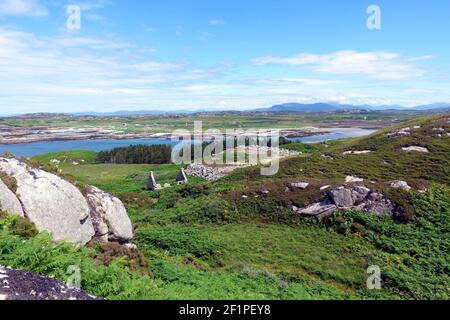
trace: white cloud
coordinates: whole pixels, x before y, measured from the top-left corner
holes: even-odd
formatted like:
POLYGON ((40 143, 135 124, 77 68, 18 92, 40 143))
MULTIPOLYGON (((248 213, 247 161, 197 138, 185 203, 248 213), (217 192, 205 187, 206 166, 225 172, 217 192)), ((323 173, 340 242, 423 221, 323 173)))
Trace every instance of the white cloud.
POLYGON ((211 19, 209 22, 209 24, 214 26, 223 25, 225 24, 225 21, 221 19, 211 19))
POLYGON ((62 48, 66 48, 87 47, 91 49, 99 50, 106 49, 126 49, 132 47, 127 43, 119 40, 113 39, 115 40, 93 38, 77 36, 69 36, 60 36, 53 39, 48 39, 48 44, 62 48))
MULTIPOLYGON (((384 80, 388 81, 403 80, 418 78, 424 75, 426 71, 416 65, 410 63, 418 58, 406 58, 397 53, 380 51, 376 52, 360 52, 348 50, 349 51, 339 51, 328 54, 301 54, 289 57, 266 56, 254 59, 253 64, 261 66, 274 64, 279 65, 302 66, 312 66, 314 71, 322 73, 341 75, 361 75, 376 80, 384 80)), ((430 56, 418 57, 420 60, 433 58, 430 56)))
POLYGON ((326 80, 322 79, 304 78, 282 78, 280 79, 269 79, 258 81, 259 83, 274 84, 284 85, 293 83, 298 85, 299 84, 307 86, 313 86, 330 85, 341 84, 345 82, 346 81, 338 80, 326 80))
POLYGON ((208 41, 211 35, 209 32, 200 32, 199 35, 200 35, 200 39, 203 41, 208 41))
POLYGON ((105 17, 101 15, 93 13, 87 13, 83 15, 83 18, 89 21, 100 23, 104 24, 105 23, 109 20, 105 17))
MULTIPOLYGON (((226 63, 207 68, 193 65, 185 61, 168 61, 156 60, 151 52, 147 52, 142 48, 113 37, 96 38, 63 32, 57 36, 51 38, 0 26, 0 113, 20 113, 46 111, 55 112, 120 110, 159 109, 247 109, 294 101, 308 103, 330 101, 357 104, 373 103, 386 104, 425 104, 437 100, 448 101, 448 82, 408 84, 398 83, 380 86, 377 82, 342 80, 341 77, 308 75, 292 70, 271 76, 254 66, 226 63), (437 90, 437 94, 431 95, 423 92, 404 91, 413 87, 425 89, 429 87, 437 90)), ((302 57, 303 61, 315 61, 314 68, 330 66, 314 55, 302 57)), ((401 56, 395 55, 392 60, 402 60, 401 56)))
POLYGON ((82 12, 82 18, 95 23, 103 24, 107 24, 109 22, 108 18, 100 14, 95 12, 113 3, 109 0, 88 0, 86 1, 78 1, 66 3, 65 5, 69 5, 73 4, 79 6, 82 12))
POLYGON ((48 15, 47 9, 43 6, 36 0, 0 0, 0 16, 21 16, 40 17, 48 15))
POLYGON ((64 111, 86 109, 95 109, 107 106, 114 107, 140 106, 140 108, 152 105, 158 101, 165 101, 161 108, 172 104, 175 100, 182 101, 181 94, 173 89, 188 85, 192 82, 209 79, 217 75, 218 70, 214 68, 197 68, 186 63, 157 61, 127 51, 127 43, 122 43, 114 39, 98 39, 64 34, 54 38, 38 37, 31 33, 13 30, 0 27, 0 100, 0 111, 8 110, 12 113, 19 112, 33 112, 41 110, 64 111))
POLYGON ((430 60, 436 58, 432 55, 426 55, 422 56, 414 57, 407 59, 410 61, 415 61, 430 60))
POLYGON ((245 88, 247 87, 239 84, 230 84, 222 83, 216 84, 208 83, 206 84, 194 84, 186 86, 179 88, 182 90, 193 92, 213 92, 235 90, 245 88))
POLYGON ((156 31, 156 29, 152 27, 145 24, 142 24, 143 29, 145 32, 152 33, 156 31))
POLYGON ((111 1, 109 0, 90 0, 92 1, 77 2, 76 5, 80 6, 81 10, 87 11, 92 10, 100 9, 106 6, 111 4, 111 1))

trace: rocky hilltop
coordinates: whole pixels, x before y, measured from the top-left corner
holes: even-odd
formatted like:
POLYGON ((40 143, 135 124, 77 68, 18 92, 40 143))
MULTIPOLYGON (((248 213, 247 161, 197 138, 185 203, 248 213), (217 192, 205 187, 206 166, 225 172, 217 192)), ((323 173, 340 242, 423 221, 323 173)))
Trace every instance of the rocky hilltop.
POLYGON ((55 241, 67 241, 78 246, 82 246, 93 240, 106 241, 116 241, 122 243, 130 243, 133 237, 133 228, 124 206, 120 200, 92 186, 86 186, 81 190, 71 183, 56 175, 49 173, 38 168, 34 168, 23 162, 16 159, 0 158, 0 210, 26 218, 35 225, 38 230, 51 233, 55 241))

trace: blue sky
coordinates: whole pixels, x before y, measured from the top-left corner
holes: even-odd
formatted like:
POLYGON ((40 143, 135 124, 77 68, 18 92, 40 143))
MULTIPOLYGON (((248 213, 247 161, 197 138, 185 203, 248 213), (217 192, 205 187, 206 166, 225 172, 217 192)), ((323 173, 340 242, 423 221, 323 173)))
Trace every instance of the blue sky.
POLYGON ((423 1, 413 0, 380 1, 348 0, 344 1, 306 0, 88 0, 79 1, 46 0, 0 0, 0 114, 32 112, 60 112, 158 109, 163 110, 197 109, 210 110, 264 107, 286 102, 334 102, 354 104, 400 104, 408 106, 438 102, 450 102, 450 47, 448 39, 450 31, 450 0, 423 1), (81 10, 81 30, 69 30, 66 26, 68 5, 78 5, 81 10), (368 18, 367 7, 377 4, 381 10, 381 30, 368 30, 366 23, 368 18))

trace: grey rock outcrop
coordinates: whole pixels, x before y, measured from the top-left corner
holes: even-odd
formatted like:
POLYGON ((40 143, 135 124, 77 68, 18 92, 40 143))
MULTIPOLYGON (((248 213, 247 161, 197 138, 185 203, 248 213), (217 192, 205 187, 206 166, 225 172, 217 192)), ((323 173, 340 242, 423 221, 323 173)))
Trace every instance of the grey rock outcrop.
POLYGON ((20 202, 12 191, 5 185, 1 179, 0 180, 0 210, 7 212, 11 214, 20 215, 18 216, 24 217, 24 213, 21 205, 20 202))
POLYGON ((293 207, 293 211, 300 215, 305 216, 321 218, 327 217, 331 215, 336 211, 341 210, 341 211, 358 210, 366 212, 373 215, 380 216, 387 215, 394 216, 396 209, 394 205, 390 200, 385 198, 383 194, 377 193, 372 193, 370 189, 364 186, 354 186, 352 187, 341 187, 331 190, 326 196, 325 200, 311 204, 303 208, 293 207))
MULTIPOLYGON (((95 238, 106 241, 117 241, 124 243, 131 241, 133 237, 133 229, 125 208, 120 200, 94 187, 88 186, 84 195, 79 189, 69 182, 55 175, 36 168, 31 168, 27 164, 16 159, 0 158, 0 171, 17 180, 17 191, 5 190, 0 193, 1 205, 8 213, 19 214, 31 221, 39 231, 46 231, 52 234, 55 241, 66 241, 78 246, 83 246, 95 238)), ((0 184, 0 188, 5 187, 4 184, 0 184)))
POLYGON ((90 217, 90 211, 86 200, 78 189, 73 185, 57 176, 38 169, 29 168, 26 164, 15 159, 0 159, 0 170, 15 178, 17 182, 17 188, 16 195, 21 204, 26 217, 35 224, 38 230, 51 232, 55 241, 65 240, 74 244, 80 245, 84 245, 91 240, 94 235, 94 229, 90 217))
POLYGON ((297 213, 301 215, 315 217, 320 218, 324 218, 331 215, 338 209, 336 205, 332 204, 330 200, 324 200, 326 201, 316 203, 307 207, 300 209, 295 210, 297 213))
POLYGON ((387 134, 386 136, 389 137, 397 137, 410 136, 411 134, 411 128, 409 127, 405 127, 407 128, 401 128, 396 130, 392 132, 387 134))
POLYGON ((88 186, 86 196, 91 212, 91 217, 96 233, 96 237, 105 241, 111 240, 109 241, 127 242, 131 241, 133 237, 133 227, 123 203, 117 198, 93 186, 88 186))
POLYGON ((291 189, 298 189, 305 190, 309 185, 309 183, 305 182, 297 182, 295 183, 290 183, 289 186, 291 189))
POLYGON ((417 152, 426 153, 430 153, 429 149, 424 147, 418 146, 411 146, 407 147, 403 147, 402 150, 406 152, 417 152))
POLYGON ((347 151, 343 152, 343 155, 362 155, 372 153, 372 151, 370 150, 363 150, 359 151, 347 151))
POLYGON ((363 186, 355 186, 351 189, 343 187, 338 188, 333 190, 329 193, 329 197, 338 208, 351 208, 359 205, 365 201, 371 190, 363 186))
POLYGON ((345 187, 340 187, 340 188, 332 190, 329 194, 329 196, 336 206, 340 208, 348 208, 353 206, 354 205, 354 201, 352 195, 352 190, 344 188, 345 187))
POLYGON ((362 203, 367 197, 371 191, 370 189, 364 186, 354 186, 352 189, 352 195, 353 205, 358 205, 362 203))
POLYGON ((388 183, 391 188, 398 189, 402 189, 406 191, 410 191, 412 189, 408 184, 407 182, 399 180, 394 180, 396 181, 391 181, 388 183))
POLYGON ((363 178, 352 176, 351 177, 350 175, 346 177, 345 182, 348 183, 354 183, 363 182, 364 180, 363 178))
POLYGON ((14 270, 0 266, 0 300, 17 300, 21 301, 26 300, 99 300, 81 290, 72 288, 63 283, 51 278, 24 271, 14 270))
POLYGON ((364 204, 363 211, 367 212, 373 215, 379 216, 390 215, 394 215, 394 212, 395 208, 393 204, 390 200, 384 198, 382 194, 371 194, 367 200, 364 204))

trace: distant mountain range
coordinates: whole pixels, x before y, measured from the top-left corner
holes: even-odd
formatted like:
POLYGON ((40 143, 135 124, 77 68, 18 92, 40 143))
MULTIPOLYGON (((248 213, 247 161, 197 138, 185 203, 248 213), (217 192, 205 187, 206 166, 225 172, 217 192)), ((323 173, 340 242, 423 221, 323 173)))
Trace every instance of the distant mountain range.
MULTIPOLYGON (((450 111, 450 103, 438 103, 413 107, 406 107, 399 105, 380 105, 376 106, 372 105, 353 105, 345 104, 323 103, 306 104, 294 103, 279 104, 269 108, 264 108, 249 110, 246 112, 303 112, 308 113, 319 112, 332 112, 350 110, 358 110, 381 111, 391 110, 410 111, 425 111, 429 110, 442 111, 450 111)), ((127 116, 150 115, 179 114, 207 113, 209 111, 203 110, 198 110, 194 111, 184 110, 167 111, 157 110, 148 110, 132 111, 122 110, 124 111, 106 112, 84 112, 72 113, 73 115, 80 116, 127 116)), ((225 112, 223 111, 213 111, 216 112, 225 112)))
POLYGON ((443 113, 450 112, 450 103, 437 103, 412 107, 407 107, 399 105, 357 105, 330 103, 315 103, 311 104, 293 103, 285 103, 268 108, 250 109, 239 111, 216 110, 212 111, 202 110, 169 110, 165 111, 159 110, 144 110, 132 111, 126 110, 107 112, 98 112, 92 111, 61 114, 62 113, 38 113, 30 114, 0 115, 0 117, 44 118, 50 116, 65 116, 69 115, 76 116, 122 117, 131 116, 160 115, 183 115, 199 113, 223 113, 229 112, 237 114, 241 112, 293 112, 316 113, 347 111, 389 111, 422 112, 428 111, 434 113, 443 113))
POLYGON ((350 110, 358 110, 381 111, 391 110, 406 111, 426 111, 430 110, 435 111, 450 111, 450 103, 438 103, 413 107, 406 107, 398 105, 381 105, 377 106, 369 105, 349 105, 345 104, 323 103, 306 104, 296 103, 288 103, 284 104, 276 105, 270 108, 257 109, 254 111, 271 112, 303 112, 307 113, 316 112, 332 112, 350 110))

